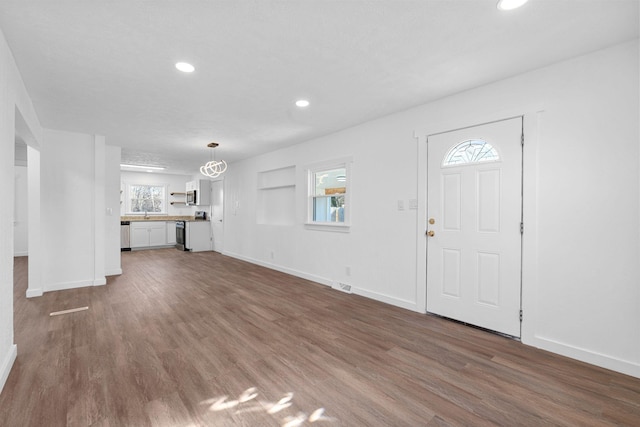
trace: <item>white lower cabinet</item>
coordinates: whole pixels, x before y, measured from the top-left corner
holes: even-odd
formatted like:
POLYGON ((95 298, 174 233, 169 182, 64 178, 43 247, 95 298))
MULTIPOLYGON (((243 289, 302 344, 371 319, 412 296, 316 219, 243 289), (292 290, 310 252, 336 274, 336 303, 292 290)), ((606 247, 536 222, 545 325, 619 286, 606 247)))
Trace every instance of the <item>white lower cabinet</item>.
POLYGON ((149 231, 148 227, 144 226, 140 223, 133 223, 132 221, 130 228, 130 244, 132 248, 145 247, 149 247, 149 231))
POLYGON ((167 244, 171 245, 175 245, 177 243, 176 240, 176 222, 174 221, 168 221, 166 222, 167 244))
MULTIPOLYGON (((167 240, 167 222, 163 221, 132 221, 130 226, 131 248, 137 248, 161 246, 165 246, 169 244, 167 240)), ((175 231, 173 237, 175 240, 175 231)))

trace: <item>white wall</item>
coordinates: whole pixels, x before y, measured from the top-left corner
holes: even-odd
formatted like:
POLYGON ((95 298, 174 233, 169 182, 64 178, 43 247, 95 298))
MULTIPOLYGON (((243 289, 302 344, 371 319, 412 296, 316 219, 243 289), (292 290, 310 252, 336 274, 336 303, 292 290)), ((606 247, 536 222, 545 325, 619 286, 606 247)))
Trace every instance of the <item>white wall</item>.
POLYGON ((4 385, 17 354, 17 348, 13 342, 13 258, 14 250, 13 243, 14 201, 14 163, 16 124, 16 112, 19 111, 26 125, 35 139, 29 143, 38 144, 41 139, 41 128, 36 114, 3 34, 0 31, 0 180, 1 184, 0 189, 0 220, 0 391, 4 385))
MULTIPOLYGON (((156 173, 122 171, 121 174, 122 189, 124 189, 126 184, 161 185, 167 185, 168 193, 175 192, 184 193, 186 189, 186 182, 192 180, 191 177, 192 176, 156 173)), ((167 214, 170 216, 192 216, 195 210, 202 210, 199 208, 179 204, 171 205, 170 201, 185 201, 184 196, 179 196, 173 197, 168 194, 168 210, 167 214)), ((123 202, 121 206, 121 215, 127 215, 124 211, 125 203, 123 202)))
POLYGON ((120 241, 120 171, 121 147, 105 146, 105 249, 105 275, 108 276, 122 274, 121 264, 120 241))
POLYGON ((94 266, 93 193, 93 139, 90 135, 50 130, 44 130, 44 146, 41 153, 42 188, 42 211, 47 213, 42 217, 43 231, 43 253, 46 254, 43 265, 44 291, 71 288, 93 284, 94 266))
POLYGON ((424 146, 427 134, 525 113, 525 215, 523 299, 524 303, 522 342, 640 377, 640 267, 640 189, 638 43, 634 41, 424 105, 299 145, 231 165, 225 177, 225 253, 327 284, 337 279, 352 284, 354 292, 416 311, 425 310, 426 266, 424 231, 426 227, 426 162, 424 146), (348 234, 305 229, 306 189, 305 165, 346 156, 352 156, 352 227, 348 234), (255 219, 260 197, 256 178, 259 172, 296 165, 295 225, 259 225, 255 219), (419 200, 419 210, 407 209, 409 199, 419 200), (397 210, 397 200, 403 200, 406 210, 397 210))
MULTIPOLYGON (((112 200, 119 197, 119 188, 112 185, 120 159, 106 147, 105 138, 100 136, 45 129, 43 148, 41 154, 41 210, 47 214, 42 216, 42 245, 44 254, 42 292, 88 286, 102 285, 106 283, 106 257, 110 254, 110 268, 119 269, 113 263, 113 252, 119 248, 119 241, 105 238, 107 229, 114 229, 118 220, 118 208, 112 200), (109 206, 113 214, 107 215, 109 206), (110 198, 107 207, 107 194, 110 198)), ((34 288, 32 296, 38 294, 34 288)))
POLYGON ((22 179, 18 182, 20 206, 16 206, 15 173, 22 177, 22 169, 14 169, 16 134, 27 144, 28 167, 26 172, 28 217, 29 285, 27 297, 40 296, 44 291, 88 285, 105 284, 105 269, 119 270, 119 239, 110 239, 104 235, 119 225, 119 149, 106 148, 104 137, 53 131, 47 131, 45 137, 30 99, 3 35, 0 32, 0 183, 0 196, 4 201, 0 206, 0 390, 6 381, 17 354, 17 348, 13 341, 13 270, 14 242, 13 235, 14 215, 25 204, 22 179), (114 214, 106 218, 109 206, 114 214))
POLYGON ((43 252, 41 201, 41 159, 40 150, 32 146, 28 146, 28 165, 27 169, 28 177, 28 228, 27 232, 28 236, 29 260, 28 265, 28 286, 26 294, 27 297, 42 296, 43 264, 43 260, 45 256, 43 252))
POLYGON ((640 322, 640 277, 639 140, 639 91, 638 42, 634 41, 581 57, 440 101, 425 108, 424 113, 430 120, 422 134, 441 131, 465 123, 496 118, 496 112, 506 114, 525 113, 524 181, 525 185, 524 206, 523 310, 522 339, 524 343, 640 377, 640 334, 637 327, 640 322), (536 110, 545 110, 539 114, 527 114, 536 110))
POLYGON ((15 166, 15 185, 14 226, 14 256, 27 256, 28 254, 28 203, 28 173, 26 166, 15 166))

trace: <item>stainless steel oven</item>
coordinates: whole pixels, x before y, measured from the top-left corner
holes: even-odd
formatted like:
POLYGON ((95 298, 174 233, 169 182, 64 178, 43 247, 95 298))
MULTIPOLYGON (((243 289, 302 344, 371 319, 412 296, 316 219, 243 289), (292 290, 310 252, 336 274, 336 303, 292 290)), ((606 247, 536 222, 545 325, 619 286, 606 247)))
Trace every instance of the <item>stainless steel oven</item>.
POLYGON ((179 250, 184 251, 188 250, 186 244, 186 221, 176 221, 176 248, 179 250))

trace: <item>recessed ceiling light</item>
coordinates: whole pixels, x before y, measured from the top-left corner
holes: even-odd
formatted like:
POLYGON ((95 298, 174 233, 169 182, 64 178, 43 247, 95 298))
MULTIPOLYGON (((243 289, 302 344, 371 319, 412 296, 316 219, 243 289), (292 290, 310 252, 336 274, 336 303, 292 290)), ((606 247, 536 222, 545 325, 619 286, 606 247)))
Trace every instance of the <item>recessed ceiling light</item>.
POLYGON ((512 10, 520 7, 525 4, 528 0, 499 0, 497 4, 497 8, 500 10, 512 10))
POLYGON ((296 101, 295 105, 301 108, 307 107, 310 105, 309 101, 304 99, 301 99, 296 101))
POLYGON ((184 62, 179 62, 175 64, 175 67, 179 70, 186 73, 190 73, 194 71, 195 69, 196 68, 192 65, 188 63, 184 62))
POLYGON ((119 165, 123 168, 130 168, 152 170, 162 170, 167 169, 164 167, 155 166, 137 165, 125 164, 121 164, 119 165))

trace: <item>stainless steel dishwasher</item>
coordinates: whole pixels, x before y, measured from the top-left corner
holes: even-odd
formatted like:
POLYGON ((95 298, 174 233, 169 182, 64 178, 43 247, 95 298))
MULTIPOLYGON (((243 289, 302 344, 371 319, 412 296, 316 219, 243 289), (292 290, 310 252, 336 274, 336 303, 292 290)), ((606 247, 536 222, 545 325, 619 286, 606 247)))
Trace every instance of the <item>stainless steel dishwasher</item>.
POLYGON ((131 251, 130 242, 130 221, 121 221, 121 251, 131 251))

